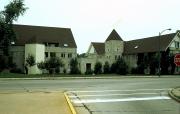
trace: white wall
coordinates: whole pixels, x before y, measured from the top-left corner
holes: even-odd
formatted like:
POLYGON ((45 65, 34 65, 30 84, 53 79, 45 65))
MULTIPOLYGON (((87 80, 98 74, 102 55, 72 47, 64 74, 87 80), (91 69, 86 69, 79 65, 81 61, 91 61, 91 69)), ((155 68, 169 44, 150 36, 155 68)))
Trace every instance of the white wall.
MULTIPOLYGON (((30 55, 34 56, 35 60, 35 63, 40 63, 38 62, 44 61, 45 57, 45 53, 44 55, 45 51, 45 46, 42 44, 26 44, 25 47, 25 60, 26 62, 26 57, 27 59, 28 55, 30 55)), ((31 67, 29 67, 28 75, 29 74, 41 74, 42 72, 39 68, 38 70, 37 64, 31 67)))

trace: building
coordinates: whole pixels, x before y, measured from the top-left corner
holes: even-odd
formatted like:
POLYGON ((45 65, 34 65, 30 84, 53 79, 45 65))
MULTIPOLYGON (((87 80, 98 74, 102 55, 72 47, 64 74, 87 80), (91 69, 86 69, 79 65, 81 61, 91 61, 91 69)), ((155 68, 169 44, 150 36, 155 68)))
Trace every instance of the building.
MULTIPOLYGON (((28 56, 29 55, 33 55, 35 58, 35 62, 38 63, 42 61, 44 61, 51 57, 58 57, 63 61, 64 67, 68 72, 70 67, 69 63, 71 59, 76 57, 77 55, 77 46, 72 33, 71 29, 67 28, 63 28, 47 27, 40 26, 20 25, 14 25, 13 27, 16 34, 16 39, 15 44, 13 44, 10 48, 10 54, 13 58, 13 62, 15 62, 18 68, 19 68, 24 71, 25 61, 28 56)), ((29 71, 30 74, 38 74, 43 73, 37 67, 37 65, 33 66, 32 71, 29 71)))
MULTIPOLYGON (((110 65, 116 61, 118 57, 123 57, 129 67, 129 71, 130 73, 131 69, 139 67, 137 63, 142 61, 145 55, 151 56, 156 54, 160 51, 162 55, 162 59, 163 57, 163 53, 168 52, 166 51, 170 52, 167 54, 175 55, 176 53, 180 53, 180 32, 178 31, 175 33, 168 34, 160 36, 161 37, 157 36, 146 38, 129 41, 123 41, 119 34, 114 30, 113 30, 104 42, 92 42, 90 45, 85 57, 81 58, 79 58, 79 63, 82 74, 90 70, 93 70, 96 63, 97 62, 101 62, 103 66, 104 65, 106 61, 110 63, 110 65)), ((179 73, 180 69, 179 70, 177 66, 176 68, 176 73, 179 73)), ((157 73, 157 68, 156 71, 157 73)), ((148 71, 147 74, 149 73, 148 71)))

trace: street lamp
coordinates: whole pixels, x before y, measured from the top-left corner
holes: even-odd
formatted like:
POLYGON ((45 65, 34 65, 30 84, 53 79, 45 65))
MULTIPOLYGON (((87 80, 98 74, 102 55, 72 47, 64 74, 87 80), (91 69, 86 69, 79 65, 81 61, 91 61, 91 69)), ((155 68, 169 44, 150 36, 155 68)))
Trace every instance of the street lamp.
POLYGON ((159 31, 159 36, 158 40, 159 38, 158 43, 158 52, 159 50, 158 55, 158 74, 160 78, 161 69, 160 64, 160 38, 163 32, 167 31, 171 31, 171 28, 168 29, 166 29, 160 32, 159 31))

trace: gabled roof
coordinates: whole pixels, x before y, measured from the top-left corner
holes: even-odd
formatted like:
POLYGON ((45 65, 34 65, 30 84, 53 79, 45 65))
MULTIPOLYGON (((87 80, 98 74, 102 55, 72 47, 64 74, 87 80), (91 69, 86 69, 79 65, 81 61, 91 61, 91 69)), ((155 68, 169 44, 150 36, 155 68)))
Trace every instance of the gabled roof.
POLYGON ((113 29, 113 30, 110 34, 106 40, 107 41, 113 40, 117 40, 124 41, 122 39, 117 32, 113 29))
POLYGON ((129 41, 126 41, 124 47, 124 54, 133 54, 138 53, 153 52, 157 52, 159 51, 159 47, 160 47, 160 51, 166 51, 167 48, 173 39, 175 37, 176 33, 172 33, 170 34, 162 35, 159 40, 159 36, 157 36, 141 39, 129 41), (160 44, 159 46, 159 42, 160 40, 160 44))
POLYGON ((98 55, 101 55, 105 53, 105 43, 91 42, 93 43, 91 43, 95 50, 98 55))
POLYGON ((27 43, 46 43, 44 42, 51 43, 59 43, 60 48, 61 47, 64 47, 64 44, 66 44, 71 48, 77 48, 73 35, 71 29, 67 28, 63 28, 49 27, 38 26, 22 25, 14 25, 13 27, 16 34, 16 36, 17 42, 16 40, 15 45, 25 45, 27 43))

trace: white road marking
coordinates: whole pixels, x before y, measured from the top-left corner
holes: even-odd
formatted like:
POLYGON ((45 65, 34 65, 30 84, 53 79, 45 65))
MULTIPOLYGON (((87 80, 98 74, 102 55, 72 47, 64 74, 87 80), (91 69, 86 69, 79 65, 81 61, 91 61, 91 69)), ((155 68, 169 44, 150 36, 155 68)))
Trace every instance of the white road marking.
POLYGON ((75 96, 73 95, 69 96, 70 98, 83 97, 90 97, 103 96, 123 96, 136 95, 147 95, 160 94, 158 93, 134 93, 130 94, 110 94, 96 95, 81 95, 75 96))
POLYGON ((68 91, 70 92, 81 93, 85 93, 88 92, 86 93, 97 92, 110 92, 123 91, 150 91, 148 90, 156 91, 165 90, 169 90, 173 88, 164 88, 162 89, 141 89, 127 90, 107 90, 93 91, 68 91))
POLYGON ((169 97, 165 96, 157 96, 155 97, 151 97, 137 98, 132 98, 118 99, 90 99, 76 100, 72 100, 73 103, 78 103, 76 104, 81 103, 97 103, 112 102, 120 102, 135 101, 140 101, 155 100, 170 99, 169 97))

